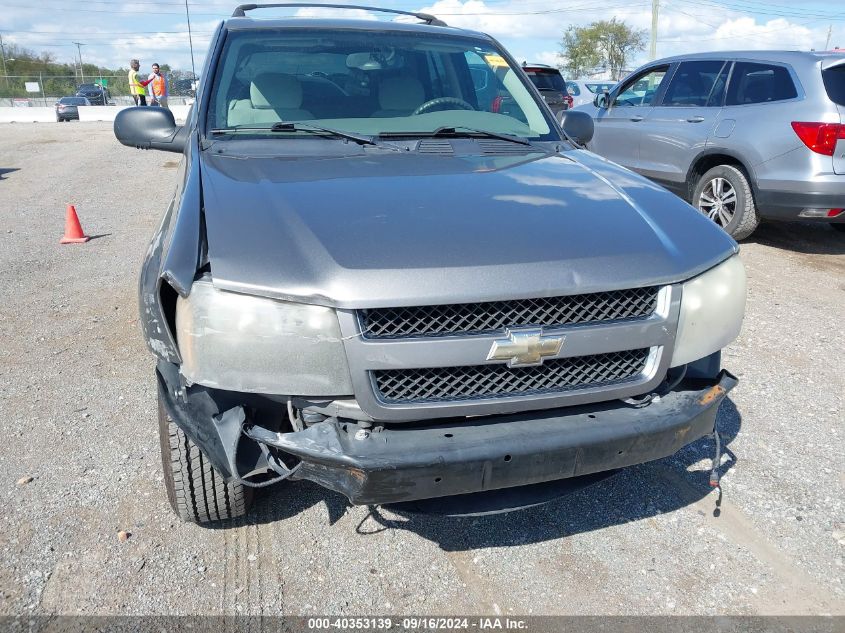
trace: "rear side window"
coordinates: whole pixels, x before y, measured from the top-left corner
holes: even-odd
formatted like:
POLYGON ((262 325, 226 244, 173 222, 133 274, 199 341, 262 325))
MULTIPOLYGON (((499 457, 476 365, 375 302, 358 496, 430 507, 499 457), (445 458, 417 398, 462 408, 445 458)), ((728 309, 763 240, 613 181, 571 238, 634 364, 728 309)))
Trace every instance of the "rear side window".
POLYGON ((746 62, 737 62, 734 68, 727 94, 726 105, 739 105, 770 102, 797 98, 797 90, 790 74, 786 67, 775 65, 761 64, 746 62))
POLYGON ((828 68, 822 71, 823 82, 827 93, 830 100, 839 105, 845 105, 845 64, 840 65, 828 68))
POLYGON ((724 80, 723 69, 726 64, 722 61, 694 61, 681 63, 671 81, 664 96, 662 105, 671 106, 694 106, 721 105, 721 92, 724 87, 724 80))

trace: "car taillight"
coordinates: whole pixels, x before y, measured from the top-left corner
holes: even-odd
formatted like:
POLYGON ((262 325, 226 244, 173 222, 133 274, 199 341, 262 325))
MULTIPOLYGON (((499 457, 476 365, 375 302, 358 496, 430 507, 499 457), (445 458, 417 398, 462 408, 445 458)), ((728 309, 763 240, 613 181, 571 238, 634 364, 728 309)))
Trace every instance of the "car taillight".
POLYGON ((574 100, 572 96, 567 93, 563 93, 563 98, 564 100, 567 104, 568 108, 572 108, 574 103, 574 100))
POLYGON ((800 139, 810 150, 823 155, 832 156, 834 152, 837 141, 841 139, 845 139, 845 125, 834 123, 808 122, 801 122, 793 121, 791 125, 793 129, 800 139))
POLYGON ((837 217, 845 212, 845 208, 833 208, 828 211, 827 217, 834 218, 832 217, 837 217))

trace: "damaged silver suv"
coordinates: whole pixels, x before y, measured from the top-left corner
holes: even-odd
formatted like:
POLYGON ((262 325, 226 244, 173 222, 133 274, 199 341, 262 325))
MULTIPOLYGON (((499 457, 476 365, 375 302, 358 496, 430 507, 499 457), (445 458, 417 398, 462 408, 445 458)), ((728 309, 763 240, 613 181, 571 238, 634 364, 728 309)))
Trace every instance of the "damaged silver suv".
POLYGON ((128 108, 117 114, 114 133, 124 145, 183 153, 178 187, 147 252, 140 279, 140 308, 145 338, 157 361, 160 434, 167 494, 180 518, 201 523, 248 513, 254 488, 302 478, 343 494, 355 505, 437 499, 472 506, 473 499, 507 490, 524 505, 538 486, 661 458, 714 431, 717 407, 737 380, 721 368, 720 350, 739 334, 745 303, 745 274, 733 239, 668 191, 581 148, 593 132, 588 115, 569 112, 560 127, 519 65, 488 35, 449 27, 430 15, 401 13, 402 21, 299 18, 251 19, 244 14, 263 7, 245 4, 214 33, 195 104, 181 127, 166 108, 128 108))

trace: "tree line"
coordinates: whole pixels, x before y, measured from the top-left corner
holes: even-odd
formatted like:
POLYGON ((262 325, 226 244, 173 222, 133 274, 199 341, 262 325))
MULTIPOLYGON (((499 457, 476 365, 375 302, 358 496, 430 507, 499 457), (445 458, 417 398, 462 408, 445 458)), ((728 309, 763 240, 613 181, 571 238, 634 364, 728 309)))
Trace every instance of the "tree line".
MULTIPOLYGON (((45 95, 51 97, 71 95, 75 93, 84 75, 85 83, 96 83, 101 78, 107 78, 107 88, 112 96, 129 95, 128 76, 129 67, 110 68, 83 62, 81 70, 78 64, 57 61, 55 54, 48 52, 36 53, 28 49, 12 44, 5 46, 6 75, 0 83, 0 97, 16 97, 27 96, 24 82, 41 80, 41 86, 45 95)), ((170 79, 172 87, 174 81, 189 81, 194 77, 189 71, 173 70, 166 64, 161 64, 161 69, 170 79)))

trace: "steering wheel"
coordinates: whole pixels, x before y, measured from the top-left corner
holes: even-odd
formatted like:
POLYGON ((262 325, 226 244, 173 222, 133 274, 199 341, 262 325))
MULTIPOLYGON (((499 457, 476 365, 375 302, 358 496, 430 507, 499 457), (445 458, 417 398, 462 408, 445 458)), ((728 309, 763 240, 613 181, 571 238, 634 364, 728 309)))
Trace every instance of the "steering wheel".
POLYGON ((440 105, 452 105, 459 106, 460 109, 469 110, 476 110, 473 106, 467 102, 461 99, 452 97, 442 97, 438 98, 432 99, 422 104, 411 113, 412 116, 422 114, 440 105))

